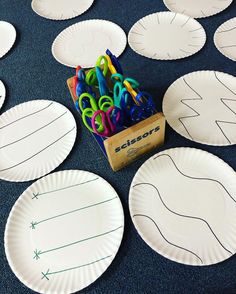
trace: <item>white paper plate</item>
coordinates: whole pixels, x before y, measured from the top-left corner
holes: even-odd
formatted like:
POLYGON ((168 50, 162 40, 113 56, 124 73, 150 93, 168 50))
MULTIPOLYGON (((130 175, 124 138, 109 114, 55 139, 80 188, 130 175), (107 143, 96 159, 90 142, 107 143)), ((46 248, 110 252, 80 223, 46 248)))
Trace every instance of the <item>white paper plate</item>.
POLYGON ((223 23, 216 31, 214 37, 214 41, 215 45, 220 52, 231 60, 236 61, 236 41, 235 43, 236 37, 236 17, 233 18, 223 23))
POLYGON ((204 46, 206 39, 206 35, 204 30, 200 23, 188 16, 182 14, 170 12, 159 12, 144 17, 134 24, 129 33, 128 38, 129 46, 137 53, 148 58, 164 60, 170 60, 184 58, 192 55, 199 51, 204 46))
POLYGON ((89 285, 97 279, 109 266, 117 253, 122 239, 124 227, 124 217, 121 202, 115 190, 102 178, 92 173, 75 170, 69 170, 51 174, 39 180, 30 186, 17 200, 8 219, 5 232, 5 249, 8 261, 13 271, 20 281, 35 291, 42 293, 73 293, 89 285))
POLYGON ((124 32, 117 24, 104 20, 86 20, 70 26, 64 30, 57 36, 52 45, 52 54, 57 61, 69 67, 76 67, 79 65, 85 68, 94 67, 98 57, 105 53, 106 49, 109 49, 114 55, 119 56, 125 49, 127 40, 124 32))
POLYGON ((6 90, 4 85, 2 81, 0 79, 0 110, 4 102, 6 94, 6 90))
POLYGON ((152 157, 143 164, 136 174, 131 185, 129 199, 131 217, 138 232, 146 243, 153 249, 162 255, 177 262, 192 265, 208 265, 220 262, 232 256, 236 251, 236 225, 235 221, 236 215, 236 175, 232 168, 216 156, 201 150, 190 148, 174 148, 159 153, 152 157))
POLYGON ((68 19, 73 18, 83 13, 88 10, 94 1, 95 0, 40 0, 33 0, 31 4, 33 10, 39 15, 45 18, 55 20, 64 20, 68 19))
POLYGON ((67 156, 71 150, 74 144, 76 136, 76 123, 73 116, 69 110, 59 103, 47 100, 35 100, 20 104, 3 113, 0 117, 0 179, 12 181, 26 181, 36 179, 48 173, 57 167, 67 156))
POLYGON ((12 47, 15 41, 16 37, 16 31, 13 25, 9 23, 4 21, 0 21, 0 58, 2 58, 12 47))
POLYGON ((185 14, 195 18, 202 18, 214 15, 224 10, 231 4, 233 0, 181 0, 164 0, 164 3, 168 9, 174 12, 184 13, 185 14))
POLYGON ((181 135, 191 140, 205 144, 223 146, 236 144, 236 78, 228 74, 214 71, 196 71, 188 74, 178 79, 170 86, 165 94, 163 101, 163 111, 170 126, 181 135))

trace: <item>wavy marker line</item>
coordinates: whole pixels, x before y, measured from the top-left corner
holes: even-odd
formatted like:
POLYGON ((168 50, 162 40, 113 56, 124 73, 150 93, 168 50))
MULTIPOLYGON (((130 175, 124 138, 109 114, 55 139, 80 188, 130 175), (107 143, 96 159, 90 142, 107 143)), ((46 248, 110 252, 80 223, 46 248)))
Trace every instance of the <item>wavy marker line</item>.
POLYGON ((34 229, 40 224, 57 218, 71 214, 79 211, 83 210, 100 205, 111 201, 119 197, 116 197, 118 196, 111 198, 100 202, 83 207, 67 212, 51 217, 40 221, 35 221, 31 222, 30 228, 33 229, 34 229))
POLYGON ((113 255, 110 255, 102 258, 89 263, 74 267, 61 270, 60 271, 50 272, 49 268, 46 273, 42 272, 42 276, 43 275, 41 279, 42 279, 46 278, 45 279, 49 280, 48 276, 51 275, 53 275, 68 271, 81 268, 84 267, 94 264, 111 257, 113 255))
POLYGON ((220 46, 219 48, 223 49, 224 48, 229 48, 236 47, 235 43, 234 45, 230 45, 220 46))
POLYGON ((7 125, 2 126, 4 127, 0 127, 0 130, 12 124, 14 124, 14 123, 19 121, 27 117, 31 116, 44 110, 51 106, 53 103, 52 101, 50 104, 43 108, 30 114, 24 116, 12 122, 7 124, 7 125))
POLYGON ((236 203, 236 201, 231 195, 222 183, 217 180, 209 178, 204 178, 194 177, 186 175, 182 172, 180 170, 177 166, 176 164, 170 155, 166 154, 164 154, 156 156, 153 160, 157 159, 158 157, 165 156, 169 157, 177 170, 180 174, 191 179, 202 180, 212 181, 218 183, 225 191, 232 200, 236 203))
POLYGON ((215 78, 216 78, 218 82, 222 85, 232 93, 235 95, 236 95, 236 93, 232 90, 225 84, 220 80, 215 71, 214 72, 215 78))
POLYGON ((156 187, 156 186, 150 183, 140 183, 135 185, 134 184, 133 188, 140 185, 148 185, 154 188, 159 196, 160 199, 165 208, 172 213, 178 216, 187 218, 199 220, 205 223, 212 233, 218 242, 221 246, 223 248, 229 253, 232 255, 233 253, 230 251, 223 245, 214 232, 211 227, 206 220, 203 219, 198 217, 191 216, 180 214, 172 210, 166 205, 161 196, 159 191, 156 187))
POLYGON ((60 250, 83 242, 97 238, 102 236, 107 235, 118 230, 124 226, 121 226, 117 228, 101 234, 90 237, 80 240, 67 244, 54 248, 47 250, 43 251, 36 249, 34 250, 34 254, 35 254, 33 258, 34 259, 38 260, 40 258, 40 254, 41 255, 54 251, 60 250))
POLYGON ((41 127, 27 135, 19 139, 5 145, 1 146, 0 145, 0 149, 2 149, 18 142, 23 140, 32 135, 45 128, 56 121, 57 120, 66 114, 68 112, 64 112, 64 113, 53 120, 47 124, 41 127))
POLYGON ((165 241, 171 245, 178 248, 188 252, 192 254, 200 260, 203 265, 203 262, 201 258, 196 254, 192 251, 180 246, 173 243, 167 240, 166 237, 165 237, 156 223, 152 218, 146 215, 140 214, 136 214, 134 215, 133 216, 133 217, 142 216, 140 217, 145 217, 151 220, 154 224, 165 241))
POLYGON ((52 190, 47 192, 39 193, 40 192, 36 193, 33 193, 33 195, 32 199, 36 199, 34 198, 38 199, 38 197, 43 195, 53 193, 59 191, 64 190, 78 186, 83 185, 97 180, 100 178, 97 178, 93 179, 80 183, 69 186, 64 187, 59 189, 52 190))
POLYGON ((0 171, 1 172, 14 168, 26 162, 39 154, 44 151, 48 148, 50 147, 59 141, 72 131, 76 128, 74 126, 73 128, 59 138, 44 148, 28 158, 14 165, 7 168, 5 168, 1 170, 0 171))
POLYGON ((181 121, 188 118, 192 118, 195 117, 200 116, 200 114, 186 103, 183 101, 190 101, 199 100, 203 100, 203 97, 189 85, 185 78, 183 78, 184 83, 200 98, 184 99, 182 99, 181 102, 183 104, 192 110, 195 114, 195 115, 184 116, 179 118, 178 119, 183 126, 186 131, 191 139, 194 140, 184 123, 181 121))

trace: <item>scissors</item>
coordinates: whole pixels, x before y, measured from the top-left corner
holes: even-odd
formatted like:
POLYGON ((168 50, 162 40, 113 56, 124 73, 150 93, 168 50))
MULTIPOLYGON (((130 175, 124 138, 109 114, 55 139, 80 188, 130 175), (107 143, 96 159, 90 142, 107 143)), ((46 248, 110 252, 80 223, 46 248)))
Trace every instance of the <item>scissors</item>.
POLYGON ((121 66, 116 56, 112 54, 110 50, 108 48, 106 51, 106 57, 108 61, 108 65, 109 69, 112 74, 118 73, 123 75, 123 71, 121 66))
POLYGON ((106 76, 108 72, 108 61, 106 57, 107 56, 101 55, 97 60, 96 65, 95 63, 95 68, 90 69, 86 76, 85 80, 88 85, 93 86, 91 85, 96 86, 98 81, 97 82, 96 67, 98 67, 103 71, 103 76, 107 77, 106 76), (103 64, 103 68, 102 70, 102 66, 103 64))
POLYGON ((114 94, 114 100, 115 106, 120 107, 120 100, 122 96, 123 93, 127 91, 131 94, 134 101, 137 105, 139 103, 135 97, 139 94, 133 89, 135 89, 139 87, 139 83, 134 79, 127 77, 128 78, 124 78, 124 76, 118 73, 111 75, 111 78, 114 84, 113 92, 114 94))
POLYGON ((91 86, 87 85, 87 84, 85 80, 85 76, 86 77, 84 69, 80 68, 79 70, 76 70, 77 84, 76 82, 75 93, 76 95, 74 96, 78 97, 82 94, 86 92, 87 92, 93 96, 96 97, 96 95, 94 91, 93 91, 91 86))
POLYGON ((82 113, 82 119, 85 125, 90 131, 95 133, 101 136, 107 137, 112 135, 113 133, 117 131, 119 125, 120 125, 122 117, 120 109, 114 107, 113 99, 108 96, 102 96, 97 102, 93 96, 88 93, 83 93, 78 100, 79 107, 82 113), (83 99, 88 99, 91 105, 84 107, 83 99), (91 124, 88 123, 88 119, 89 120, 91 124))
POLYGON ((121 119, 121 111, 114 106, 112 106, 105 112, 101 110, 97 110, 92 117, 92 120, 91 120, 93 132, 103 137, 108 137, 114 134, 117 130, 117 125, 121 119), (99 120, 101 119, 101 123, 103 127, 103 129, 101 132, 100 127, 101 126, 96 123, 99 120), (116 111, 116 114, 114 118, 113 116, 113 112, 116 111))
POLYGON ((139 92, 136 97, 136 98, 139 103, 139 105, 135 104, 133 100, 132 95, 127 91, 125 92, 123 92, 123 93, 120 100, 121 109, 123 110, 127 117, 129 122, 130 120, 136 123, 151 116, 152 115, 156 112, 154 103, 152 97, 149 93, 145 92, 139 92))
POLYGON ((110 93, 106 80, 106 79, 100 67, 96 66, 95 71, 96 69, 96 75, 98 83, 99 93, 100 91, 100 96, 109 95, 110 93))

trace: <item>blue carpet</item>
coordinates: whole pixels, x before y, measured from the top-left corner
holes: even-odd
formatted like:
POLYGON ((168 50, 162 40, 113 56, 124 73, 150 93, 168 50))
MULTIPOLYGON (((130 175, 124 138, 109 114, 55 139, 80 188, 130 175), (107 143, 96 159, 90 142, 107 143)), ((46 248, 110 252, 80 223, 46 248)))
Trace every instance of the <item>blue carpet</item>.
MULTIPOLYGON (((66 79, 74 74, 74 70, 61 65, 51 55, 51 45, 57 34, 70 25, 82 20, 99 18, 113 21, 121 26, 127 34, 133 24, 142 17, 153 12, 167 10, 161 0, 136 1, 96 0, 90 10, 83 15, 71 20, 56 22, 44 19, 35 14, 31 8, 31 1, 10 0, 0 0, 0 20, 9 21, 17 28, 17 40, 13 48, 0 62, 0 78, 7 86, 7 98, 2 111, 5 111, 15 105, 33 99, 51 99, 62 103, 69 108, 77 119, 78 127, 78 134, 75 146, 66 161, 59 166, 56 170, 73 169, 82 169, 94 172, 103 177, 112 184, 119 194, 123 204, 126 220, 125 232, 121 247, 113 263, 100 279, 80 293, 102 294, 123 293, 132 294, 151 293, 155 294, 162 293, 236 293, 236 256, 216 265, 207 267, 194 267, 182 265, 168 260, 151 250, 141 239, 134 228, 129 215, 128 206, 128 200, 129 186, 134 175, 138 168, 148 157, 156 152, 170 147, 187 146, 199 148, 209 151, 223 159, 236 170, 236 147, 213 147, 198 144, 183 138, 168 127, 165 146, 144 157, 120 172, 113 173, 98 146, 92 141, 89 132, 82 126, 72 103, 66 84, 66 79)), ((218 26, 229 18, 236 16, 236 1, 230 7, 218 15, 200 20, 207 32, 207 42, 204 48, 197 54, 189 58, 176 61, 155 61, 139 56, 127 47, 120 60, 127 70, 127 74, 139 80, 145 89, 152 93, 156 98, 157 104, 160 110, 163 95, 170 84, 184 74, 197 70, 217 70, 236 75, 236 63, 226 58, 218 52, 213 43, 213 35, 218 26)), ((19 282, 8 266, 4 251, 3 237, 6 221, 11 208, 21 193, 28 187, 31 183, 12 183, 0 180, 0 294, 25 294, 33 292, 19 282)))

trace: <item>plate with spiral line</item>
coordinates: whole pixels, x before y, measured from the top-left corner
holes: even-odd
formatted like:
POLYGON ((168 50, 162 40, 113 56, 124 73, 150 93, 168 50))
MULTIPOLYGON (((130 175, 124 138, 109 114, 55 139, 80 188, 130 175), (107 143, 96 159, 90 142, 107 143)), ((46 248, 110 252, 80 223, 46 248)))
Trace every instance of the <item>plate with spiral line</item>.
POLYGON ((129 207, 132 220, 139 234, 146 243, 155 251, 168 259, 181 263, 196 266, 204 266, 219 263, 233 256, 236 252, 236 226, 235 222, 236 214, 236 176, 235 171, 222 160, 207 152, 199 149, 182 147, 170 149, 158 153, 146 161, 137 172, 132 181, 129 194, 129 207))
POLYGON ((8 262, 12 270, 21 282, 36 292, 48 294, 61 294, 74 293, 83 289, 98 279, 106 270, 110 266, 118 251, 123 236, 124 226, 124 214, 120 199, 111 185, 98 175, 83 170, 66 170, 50 174, 40 179, 27 188, 15 203, 9 215, 5 231, 5 250, 8 262))

